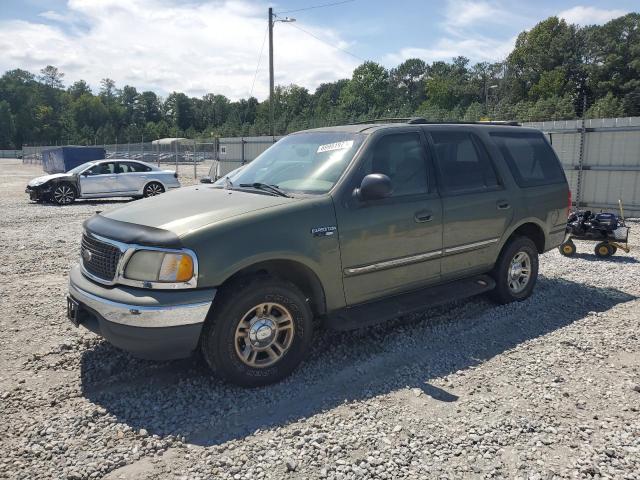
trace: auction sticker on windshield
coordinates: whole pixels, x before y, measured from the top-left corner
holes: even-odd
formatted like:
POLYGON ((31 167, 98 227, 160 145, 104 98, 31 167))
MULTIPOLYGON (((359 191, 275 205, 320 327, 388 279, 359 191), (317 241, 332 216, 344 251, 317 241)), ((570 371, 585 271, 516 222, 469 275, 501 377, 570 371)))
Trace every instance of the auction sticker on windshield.
POLYGON ((320 153, 338 150, 348 149, 352 147, 354 142, 353 140, 347 140, 349 141, 344 141, 327 144, 321 145, 318 148, 316 153, 320 153))

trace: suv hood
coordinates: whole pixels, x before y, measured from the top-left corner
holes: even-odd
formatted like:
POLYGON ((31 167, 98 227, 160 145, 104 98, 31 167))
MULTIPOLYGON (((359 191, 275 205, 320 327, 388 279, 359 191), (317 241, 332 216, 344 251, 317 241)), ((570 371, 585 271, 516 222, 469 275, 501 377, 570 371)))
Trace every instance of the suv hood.
POLYGON ((38 177, 28 182, 28 187, 34 187, 42 185, 54 179, 59 178, 67 177, 68 178, 72 177, 73 175, 66 173, 56 173, 58 174, 43 175, 45 176, 38 177))
POLYGON ((168 230, 180 236, 207 225, 240 215, 294 201, 297 199, 236 190, 229 190, 203 185, 185 187, 157 196, 136 201, 101 215, 109 219, 168 230))

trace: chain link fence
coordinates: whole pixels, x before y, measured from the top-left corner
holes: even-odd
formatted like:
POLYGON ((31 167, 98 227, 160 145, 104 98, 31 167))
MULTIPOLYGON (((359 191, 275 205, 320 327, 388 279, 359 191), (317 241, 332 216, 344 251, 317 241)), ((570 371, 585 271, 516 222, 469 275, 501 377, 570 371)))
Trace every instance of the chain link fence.
MULTIPOLYGON (((192 168, 194 179, 198 174, 198 166, 206 162, 212 165, 208 175, 218 178, 228 173, 238 167, 253 160, 282 137, 268 137, 242 137, 195 139, 163 139, 162 141, 100 145, 106 150, 106 158, 113 159, 134 159, 158 165, 173 166, 177 172, 185 174, 192 168)), ((58 145, 47 145, 31 146, 25 145, 22 150, 10 158, 17 158, 21 155, 24 164, 42 164, 42 152, 49 149, 62 148, 58 145)))

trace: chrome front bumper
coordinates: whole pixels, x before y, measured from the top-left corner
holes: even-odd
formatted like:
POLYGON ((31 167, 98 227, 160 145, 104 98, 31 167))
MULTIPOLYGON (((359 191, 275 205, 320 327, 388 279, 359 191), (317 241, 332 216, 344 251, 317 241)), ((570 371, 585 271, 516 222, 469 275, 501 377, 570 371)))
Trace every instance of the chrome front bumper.
POLYGON ((178 290, 168 291, 142 289, 124 286, 107 287, 93 282, 83 275, 79 267, 75 266, 70 272, 69 289, 69 296, 77 305, 70 320, 76 325, 80 325, 101 336, 115 346, 139 357, 157 360, 166 360, 189 357, 198 346, 201 331, 216 294, 216 289, 178 290))
POLYGON ((212 301, 176 305, 156 306, 126 304, 117 302, 89 293, 70 282, 69 293, 75 300, 92 310, 107 321, 123 325, 146 328, 169 327, 203 323, 211 306, 212 301))

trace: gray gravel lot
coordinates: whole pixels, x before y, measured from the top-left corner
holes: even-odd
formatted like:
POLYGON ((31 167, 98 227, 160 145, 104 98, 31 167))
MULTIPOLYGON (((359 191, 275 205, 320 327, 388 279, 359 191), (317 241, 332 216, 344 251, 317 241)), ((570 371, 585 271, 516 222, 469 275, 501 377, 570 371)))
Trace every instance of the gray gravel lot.
POLYGON ((41 172, 38 167, 0 160, 0 450, 0 478, 208 479, 513 478, 640 478, 640 223, 632 224, 632 253, 596 261, 589 243, 578 243, 578 257, 567 260, 554 250, 541 257, 539 283, 531 299, 518 304, 497 307, 482 297, 437 308, 369 330, 346 333, 319 332, 313 352, 301 368, 286 381, 267 388, 248 390, 226 385, 210 374, 197 359, 160 363, 138 360, 110 346, 88 331, 74 328, 65 318, 67 271, 78 255, 82 221, 95 212, 123 204, 119 201, 81 201, 64 208, 30 203, 23 192, 27 181, 41 172))

